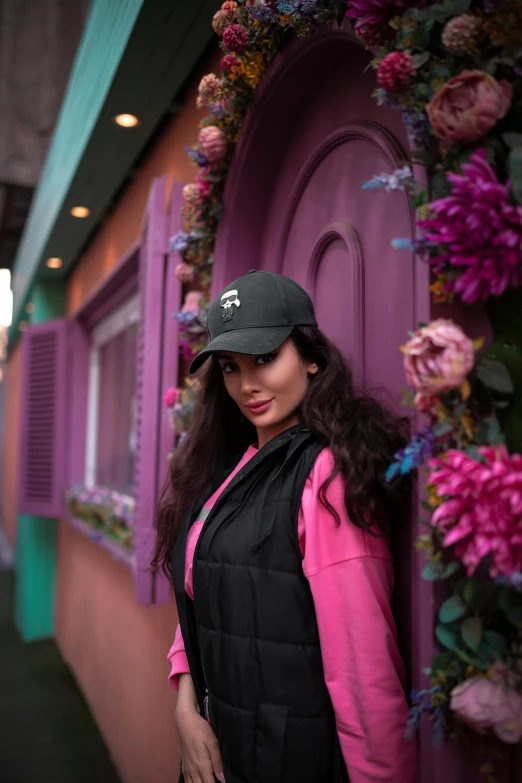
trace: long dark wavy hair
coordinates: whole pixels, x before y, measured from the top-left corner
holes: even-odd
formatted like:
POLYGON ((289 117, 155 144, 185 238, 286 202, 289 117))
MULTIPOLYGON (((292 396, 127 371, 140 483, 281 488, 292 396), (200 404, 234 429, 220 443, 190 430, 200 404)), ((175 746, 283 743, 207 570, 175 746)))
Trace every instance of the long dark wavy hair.
MULTIPOLYGON (((299 412, 301 422, 330 447, 334 457, 334 470, 319 490, 320 500, 340 523, 339 515, 326 498, 327 487, 340 472, 345 480, 345 503, 351 522, 378 536, 388 531, 408 495, 408 484, 403 480, 387 483, 384 475, 395 454, 407 441, 408 420, 400 418, 374 396, 356 393, 351 369, 343 354, 317 327, 295 327, 290 337, 303 362, 317 364, 320 371, 310 377, 308 388, 299 412)), ((183 514, 203 492, 213 470, 213 456, 226 448, 231 453, 240 453, 257 441, 256 429, 243 415, 226 390, 221 367, 213 355, 200 382, 200 392, 196 411, 184 444, 176 451, 171 463, 169 476, 161 496, 156 519, 157 539, 151 569, 169 574, 172 550, 183 514)))

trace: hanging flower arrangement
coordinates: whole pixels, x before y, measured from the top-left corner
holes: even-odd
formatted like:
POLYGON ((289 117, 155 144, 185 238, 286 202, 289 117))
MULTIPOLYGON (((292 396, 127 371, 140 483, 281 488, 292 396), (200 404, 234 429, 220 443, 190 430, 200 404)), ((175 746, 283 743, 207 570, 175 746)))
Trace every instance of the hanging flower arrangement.
MULTIPOLYGON (((350 21, 361 44, 372 48, 377 86, 374 95, 378 105, 400 110, 411 143, 413 164, 426 168, 428 186, 420 185, 408 160, 396 172, 376 174, 364 187, 369 190, 406 191, 417 214, 417 238, 396 238, 392 247, 417 253, 434 272, 430 288, 434 303, 486 301, 495 336, 492 344, 470 339, 458 325, 442 318, 420 326, 402 348, 408 389, 404 398, 426 421, 389 467, 388 480, 419 468, 426 477, 426 532, 416 543, 427 560, 422 576, 431 581, 460 577, 440 609, 434 634, 441 651, 427 671, 430 687, 412 692, 409 732, 413 733, 424 716, 432 721, 435 738, 467 728, 511 744, 522 740, 522 388, 522 298, 520 294, 522 247, 522 4, 515 0, 227 0, 211 21, 223 49, 221 72, 203 77, 196 104, 208 112, 200 125, 198 144, 187 151, 199 172, 183 193, 184 231, 173 238, 172 249, 181 255, 176 274, 184 284, 197 280, 202 296, 186 301, 178 317, 184 354, 188 359, 203 346, 215 237, 222 216, 224 184, 247 111, 269 65, 291 37, 306 37, 323 24, 350 21)), ((195 406, 197 386, 188 385, 168 407, 175 431, 183 436, 195 406)))

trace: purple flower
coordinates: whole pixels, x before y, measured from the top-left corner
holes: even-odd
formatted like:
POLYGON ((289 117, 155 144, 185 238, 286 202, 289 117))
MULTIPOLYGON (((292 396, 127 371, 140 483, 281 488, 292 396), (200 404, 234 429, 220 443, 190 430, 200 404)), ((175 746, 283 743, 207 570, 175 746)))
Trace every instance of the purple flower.
POLYGON ((259 22, 264 25, 268 25, 272 24, 278 20, 278 14, 274 10, 266 6, 260 5, 262 6, 251 6, 247 8, 248 13, 259 22))
POLYGON ((402 114, 402 118, 407 130, 408 136, 413 142, 418 143, 421 141, 428 127, 428 120, 427 115, 414 107, 403 111, 402 114))
POLYGON ((481 148, 470 157, 470 162, 462 166, 463 174, 448 173, 447 177, 452 186, 451 195, 430 204, 434 216, 418 224, 425 231, 427 240, 442 246, 439 254, 429 259, 438 274, 451 266, 460 274, 455 280, 448 280, 448 290, 461 295, 463 301, 470 303, 479 299, 486 300, 490 295, 499 296, 511 285, 517 285, 519 281, 522 255, 522 206, 510 204, 509 184, 500 184, 495 172, 487 161, 485 153, 481 148))
POLYGON ((184 148, 189 155, 193 162, 195 162, 198 166, 203 167, 208 166, 208 161, 206 157, 196 149, 186 146, 184 148))

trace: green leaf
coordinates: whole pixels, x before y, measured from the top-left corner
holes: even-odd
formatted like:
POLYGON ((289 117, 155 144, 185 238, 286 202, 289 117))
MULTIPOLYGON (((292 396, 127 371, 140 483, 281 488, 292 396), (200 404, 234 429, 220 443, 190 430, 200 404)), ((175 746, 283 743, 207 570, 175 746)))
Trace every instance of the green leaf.
POLYGON ((512 394, 514 390, 513 384, 508 372, 504 365, 500 362, 486 357, 481 357, 476 366, 476 373, 478 377, 488 389, 504 394, 512 394))
POLYGON ((475 580, 469 578, 465 583, 462 589, 463 596, 465 603, 471 603, 475 594, 476 584, 475 580))
POLYGON ((438 437, 450 433, 454 428, 453 422, 449 419, 445 419, 445 420, 434 425, 432 429, 435 436, 438 437))
POLYGON ((482 639, 483 627, 482 619, 478 617, 472 617, 466 619, 463 623, 461 629, 462 637, 465 643, 473 652, 477 652, 482 639))
POLYGON ((418 69, 427 62, 430 58, 430 53, 426 51, 423 52, 415 55, 414 54, 413 58, 415 66, 418 69))
POLYGON ((421 574, 422 578, 428 581, 434 581, 440 579, 443 571, 442 564, 429 562, 425 566, 421 574))
POLYGON ((439 611, 439 618, 442 623, 449 623, 463 616, 466 611, 466 606, 459 596, 453 596, 445 601, 442 605, 439 611))
POLYGON ((522 145, 511 150, 509 157, 509 175, 511 182, 511 186, 514 197, 518 203, 522 203, 522 145))
POLYGON ((473 666, 474 666, 486 672, 490 665, 490 664, 469 655, 463 650, 457 650, 456 652, 460 659, 466 663, 473 666))
POLYGON ((424 204, 427 196, 427 192, 425 189, 412 197, 411 201, 411 205, 414 210, 424 204))
POLYGON ((456 561, 453 561, 446 565, 442 574, 441 579, 446 579, 453 575, 460 568, 460 564, 456 561))
POLYGON ((437 625, 435 629, 435 633, 437 638, 442 645, 448 649, 451 650, 457 651, 459 647, 459 639, 458 635, 447 628, 443 625, 437 625))
POLYGON ((498 602, 500 608, 504 613, 511 624, 517 626, 522 620, 522 594, 516 593, 505 586, 500 592, 498 602))
POLYGON ((522 133, 512 132, 507 132, 502 134, 502 138, 504 142, 508 147, 513 148, 520 146, 522 146, 522 133))
POLYGON ((506 652, 507 646, 507 639, 499 633, 492 630, 488 629, 484 631, 484 640, 493 650, 498 656, 502 658, 506 652))
POLYGON ((446 176, 446 172, 441 168, 439 168, 432 177, 431 182, 433 197, 435 199, 443 198, 449 195, 450 191, 450 186, 446 176))

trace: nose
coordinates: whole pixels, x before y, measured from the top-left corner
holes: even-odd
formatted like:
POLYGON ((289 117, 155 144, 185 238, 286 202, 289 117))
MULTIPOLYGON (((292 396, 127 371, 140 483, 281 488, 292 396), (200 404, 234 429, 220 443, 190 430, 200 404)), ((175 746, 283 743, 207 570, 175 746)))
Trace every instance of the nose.
POLYGON ((260 388, 255 370, 251 368, 241 368, 241 391, 243 395, 248 396, 255 392, 259 392, 260 388))

